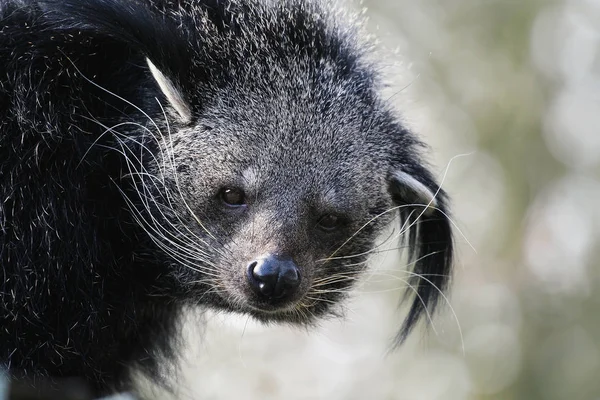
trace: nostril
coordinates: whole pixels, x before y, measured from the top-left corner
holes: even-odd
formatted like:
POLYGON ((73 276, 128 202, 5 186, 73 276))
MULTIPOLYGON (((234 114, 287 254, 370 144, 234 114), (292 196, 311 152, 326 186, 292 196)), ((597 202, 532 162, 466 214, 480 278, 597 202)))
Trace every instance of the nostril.
POLYGON ((257 263, 255 260, 248 265, 247 271, 249 275, 253 275, 254 273, 254 269, 257 265, 257 263))
POLYGON ((260 288, 262 281, 258 275, 255 271, 256 267, 258 266, 258 262, 257 261, 253 261, 248 265, 247 272, 247 277, 250 284, 254 290, 259 291, 260 291, 260 288))
POLYGON ((270 297, 274 294, 278 279, 278 272, 273 264, 266 260, 255 261, 249 264, 247 272, 250 283, 254 290, 263 295, 270 297))
POLYGON ((280 283, 285 286, 289 288, 294 288, 294 289, 298 287, 300 283, 300 276, 297 267, 294 265, 283 269, 279 276, 280 283))

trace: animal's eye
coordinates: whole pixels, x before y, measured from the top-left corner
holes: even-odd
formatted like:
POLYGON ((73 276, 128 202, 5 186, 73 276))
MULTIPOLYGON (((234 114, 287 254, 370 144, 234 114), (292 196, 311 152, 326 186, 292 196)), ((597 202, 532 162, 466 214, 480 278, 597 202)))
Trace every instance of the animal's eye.
POLYGON ((225 205, 232 207, 238 207, 242 206, 246 204, 246 199, 245 194, 242 189, 234 188, 223 188, 220 192, 220 198, 225 205))
POLYGON ((318 226, 322 229, 326 231, 332 231, 342 226, 344 222, 343 218, 337 215, 333 214, 327 214, 321 218, 318 222, 318 226))

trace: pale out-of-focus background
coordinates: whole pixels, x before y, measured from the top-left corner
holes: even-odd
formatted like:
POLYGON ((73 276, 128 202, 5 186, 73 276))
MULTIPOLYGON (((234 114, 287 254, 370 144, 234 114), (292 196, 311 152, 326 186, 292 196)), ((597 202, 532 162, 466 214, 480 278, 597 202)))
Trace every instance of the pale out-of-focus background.
POLYGON ((402 273, 395 254, 374 261, 375 273, 355 294, 346 319, 327 321, 318 331, 306 332, 284 327, 263 327, 243 318, 211 316, 199 357, 186 368, 187 384, 182 386, 182 399, 194 391, 200 399, 456 400, 495 399, 600 400, 600 78, 600 0, 364 0, 369 29, 380 39, 380 52, 388 63, 389 78, 395 84, 390 92, 406 119, 432 147, 431 158, 441 178, 447 170, 444 186, 453 198, 454 218, 464 237, 457 232, 458 256, 455 284, 447 305, 435 318, 433 331, 414 334, 406 345, 392 354, 385 353, 403 315, 395 308, 407 275, 402 273))

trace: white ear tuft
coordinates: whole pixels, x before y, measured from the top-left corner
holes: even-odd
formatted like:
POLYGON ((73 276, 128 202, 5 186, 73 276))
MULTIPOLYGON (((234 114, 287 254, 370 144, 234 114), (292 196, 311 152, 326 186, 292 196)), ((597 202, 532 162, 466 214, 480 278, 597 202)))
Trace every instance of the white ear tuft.
POLYGON ((161 90, 173 108, 175 109, 182 119, 184 123, 190 122, 192 117, 190 108, 188 104, 185 100, 182 94, 176 87, 171 80, 167 77, 147 58, 146 60, 150 70, 154 78, 158 84, 161 90))
POLYGON ((396 189, 401 197, 406 201, 418 204, 429 205, 425 211, 425 215, 430 215, 438 205, 435 195, 429 188, 409 174, 402 171, 396 171, 393 175, 398 183, 396 189))

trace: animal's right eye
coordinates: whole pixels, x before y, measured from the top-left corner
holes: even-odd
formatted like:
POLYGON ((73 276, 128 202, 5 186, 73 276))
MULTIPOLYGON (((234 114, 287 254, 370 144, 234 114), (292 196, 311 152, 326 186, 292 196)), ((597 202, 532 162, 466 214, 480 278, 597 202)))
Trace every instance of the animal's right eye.
POLYGON ((321 218, 318 222, 318 226, 323 230, 329 232, 334 231, 344 225, 346 222, 344 218, 338 215, 334 214, 327 214, 321 218))
POLYGON ((222 202, 226 205, 230 207, 240 207, 246 205, 246 197, 244 191, 238 188, 224 188, 220 190, 219 196, 222 202))

